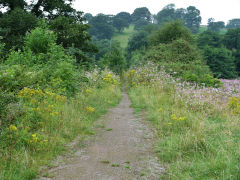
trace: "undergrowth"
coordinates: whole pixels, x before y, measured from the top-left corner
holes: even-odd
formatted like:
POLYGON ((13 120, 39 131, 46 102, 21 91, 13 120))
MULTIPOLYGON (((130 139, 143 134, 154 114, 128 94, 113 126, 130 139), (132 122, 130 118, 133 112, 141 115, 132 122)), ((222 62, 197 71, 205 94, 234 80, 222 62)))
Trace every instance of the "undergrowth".
POLYGON ((127 72, 128 86, 128 92, 133 106, 137 112, 142 111, 146 112, 147 119, 153 123, 157 131, 156 135, 160 140, 157 144, 156 150, 161 164, 165 165, 166 172, 160 179, 233 179, 235 180, 240 179, 240 164, 239 137, 238 133, 240 129, 239 114, 236 113, 239 102, 236 98, 232 98, 219 88, 217 92, 214 88, 206 88, 202 91, 203 87, 198 87, 193 84, 185 84, 177 81, 165 72, 158 72, 156 68, 150 67, 140 68, 127 72), (204 96, 200 95, 204 92, 204 96))

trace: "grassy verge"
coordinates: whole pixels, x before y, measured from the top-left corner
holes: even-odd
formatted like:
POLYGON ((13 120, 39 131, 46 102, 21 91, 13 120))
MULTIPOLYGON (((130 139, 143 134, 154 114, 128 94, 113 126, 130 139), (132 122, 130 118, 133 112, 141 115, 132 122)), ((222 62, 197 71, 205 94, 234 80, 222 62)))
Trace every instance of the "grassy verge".
POLYGON ((133 107, 138 111, 144 110, 148 119, 153 123, 157 130, 157 136, 161 139, 157 144, 157 152, 159 157, 160 163, 164 164, 166 168, 166 173, 160 179, 210 179, 214 180, 219 179, 231 179, 235 180, 240 179, 240 148, 239 144, 240 136, 239 137, 240 127, 239 114, 233 114, 230 108, 226 106, 220 108, 216 105, 210 105, 211 102, 203 104, 195 104, 196 99, 193 98, 190 102, 185 99, 178 96, 177 90, 173 83, 167 83, 168 79, 162 80, 160 79, 154 83, 147 84, 146 82, 138 84, 132 83, 128 91, 133 107))
MULTIPOLYGON (((67 150, 65 145, 79 135, 84 138, 85 135, 92 134, 91 129, 94 121, 98 119, 101 114, 106 113, 109 107, 117 105, 121 98, 121 91, 119 86, 112 85, 101 88, 93 88, 79 93, 76 98, 70 100, 58 105, 59 115, 56 114, 56 121, 49 120, 44 127, 40 129, 32 135, 31 145, 19 146, 22 148, 13 148, 7 151, 0 150, 0 179, 3 180, 26 180, 36 178, 40 166, 49 164, 51 160, 67 150)), ((14 135, 19 139, 23 135, 18 134, 21 127, 17 127, 19 129, 12 133, 12 139, 14 135)), ((12 131, 14 131, 13 127, 12 131)))
POLYGON ((133 35, 135 31, 134 29, 134 25, 130 25, 129 27, 124 29, 123 32, 119 33, 115 33, 114 37, 113 38, 114 41, 116 41, 120 42, 120 46, 123 48, 126 48, 128 44, 129 38, 133 35))

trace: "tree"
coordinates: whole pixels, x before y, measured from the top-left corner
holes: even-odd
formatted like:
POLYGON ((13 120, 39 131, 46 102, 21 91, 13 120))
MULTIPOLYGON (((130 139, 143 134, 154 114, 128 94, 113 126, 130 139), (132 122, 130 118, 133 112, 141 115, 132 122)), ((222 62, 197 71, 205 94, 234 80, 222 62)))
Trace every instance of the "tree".
POLYGON ((144 31, 140 31, 136 33, 135 33, 130 39, 128 43, 127 49, 128 53, 130 53, 134 51, 138 50, 145 47, 148 47, 148 43, 147 39, 148 33, 144 31))
POLYGON ((38 17, 45 17, 47 13, 48 14, 47 17, 50 18, 54 18, 60 15, 73 15, 74 11, 75 13, 76 11, 73 7, 72 9, 72 4, 73 0, 56 0, 52 1, 46 0, 33 0, 29 6, 31 7, 31 12, 37 16, 38 17))
POLYGON ((89 23, 90 25, 90 34, 94 36, 99 39, 111 39, 114 33, 114 29, 108 16, 107 16, 103 14, 98 14, 98 15, 93 17, 89 23))
POLYGON ((229 21, 226 27, 229 29, 240 28, 240 19, 233 19, 229 21))
POLYGON ((224 36, 224 41, 223 41, 225 46, 230 50, 231 50, 234 57, 235 57, 235 61, 237 68, 238 73, 240 76, 240 28, 236 28, 238 29, 229 29, 227 33, 224 36))
POLYGON ((145 26, 149 24, 149 22, 147 20, 143 19, 139 19, 139 20, 135 22, 134 30, 135 28, 135 30, 139 30, 143 28, 145 26))
POLYGON ((186 9, 182 8, 177 9, 175 11, 175 15, 176 19, 181 20, 184 22, 185 21, 186 9))
POLYGON ((114 16, 113 22, 113 26, 120 32, 126 27, 130 26, 129 25, 127 21, 127 20, 121 18, 115 17, 114 16))
POLYGON ((7 8, 8 11, 12 11, 17 8, 22 9, 24 9, 27 4, 25 1, 26 0, 0 0, 0 7, 3 8, 7 8))
POLYGON ((94 16, 90 13, 85 13, 83 17, 84 19, 85 17, 85 20, 88 24, 89 22, 89 20, 90 22, 93 17, 94 16))
POLYGON ((2 42, 5 43, 5 48, 7 51, 13 47, 17 48, 21 48, 23 44, 23 38, 27 32, 36 27, 38 20, 34 15, 21 9, 17 8, 5 14, 1 17, 0 22, 0 36, 2 36, 2 42))
POLYGON ((225 23, 222 21, 214 22, 214 19, 213 18, 209 18, 208 21, 208 30, 218 32, 223 28, 225 27, 225 23))
POLYGON ((67 49, 70 47, 73 53, 73 48, 75 48, 73 55, 77 58, 77 62, 80 63, 87 61, 87 56, 83 54, 86 53, 90 53, 97 52, 97 48, 91 43, 91 37, 89 33, 88 34, 89 25, 81 23, 83 22, 81 21, 76 21, 76 19, 72 17, 59 16, 59 17, 51 21, 50 22, 50 29, 54 31, 57 35, 57 44, 62 44, 63 47, 67 49))
POLYGON ((212 31, 204 31, 203 33, 199 34, 198 38, 197 43, 200 48, 202 48, 206 46, 209 46, 217 48, 223 46, 223 38, 219 33, 212 31))
POLYGON ((110 51, 112 42, 111 40, 105 39, 97 40, 99 39, 94 38, 93 41, 96 46, 97 46, 98 50, 98 52, 94 54, 95 58, 96 62, 97 61, 104 57, 104 55, 108 53, 110 51))
POLYGON ((119 13, 114 17, 126 20, 128 23, 129 25, 132 21, 131 16, 131 14, 127 12, 121 12, 119 13))
POLYGON ((181 21, 175 21, 164 25, 159 31, 157 31, 150 36, 149 39, 151 45, 155 46, 161 43, 169 43, 175 40, 179 39, 183 39, 189 42, 192 42, 193 40, 193 38, 190 31, 185 27, 181 21))
POLYGON ((149 8, 143 7, 139 8, 136 8, 131 16, 133 23, 134 23, 142 19, 147 21, 148 22, 152 21, 151 20, 151 14, 149 10, 147 9, 149 8))
POLYGON ((185 23, 186 27, 187 27, 194 33, 198 33, 201 22, 202 19, 200 15, 200 11, 193 6, 189 6, 186 11, 185 19, 185 23))
POLYGON ((158 24, 162 24, 168 22, 176 20, 175 10, 175 6, 174 4, 170 4, 166 6, 160 11, 159 11, 156 17, 156 19, 158 23, 158 24))
POLYGON ((237 76, 236 67, 234 62, 234 58, 232 55, 231 51, 223 47, 218 48, 214 48, 209 46, 205 46, 207 47, 204 47, 204 56, 208 66, 209 66, 213 73, 214 73, 215 77, 222 78, 230 79, 238 77, 237 76))
POLYGON ((101 66, 108 65, 109 68, 114 72, 118 74, 122 74, 124 67, 125 69, 126 61, 124 57, 123 53, 118 42, 114 42, 111 47, 109 52, 98 62, 100 65, 101 66))
POLYGON ((73 0, 51 0, 53 1, 45 0, 31 0, 31 2, 30 2, 26 0, 0 0, 0 4, 2 8, 7 8, 7 9, 9 12, 17 8, 19 8, 23 10, 30 10, 32 13, 38 17, 47 17, 50 19, 57 17, 55 16, 64 15, 72 16, 77 12, 73 7, 72 9, 72 4, 73 0))

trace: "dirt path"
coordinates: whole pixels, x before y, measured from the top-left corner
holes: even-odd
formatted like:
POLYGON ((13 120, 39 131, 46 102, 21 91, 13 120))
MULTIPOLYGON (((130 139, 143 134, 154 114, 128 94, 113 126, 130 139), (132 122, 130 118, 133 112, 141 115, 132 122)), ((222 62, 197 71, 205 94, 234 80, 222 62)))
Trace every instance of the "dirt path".
POLYGON ((111 109, 108 114, 104 116, 104 120, 105 128, 95 136, 84 142, 85 147, 79 148, 72 157, 65 157, 64 163, 55 168, 50 169, 49 172, 54 174, 54 178, 42 178, 40 179, 73 180, 126 180, 143 179, 154 180, 159 178, 160 174, 162 174, 164 170, 158 163, 155 155, 153 152, 153 139, 154 133, 149 127, 141 118, 137 118, 133 113, 133 109, 130 106, 130 102, 126 93, 123 93, 123 98, 118 107, 111 109))

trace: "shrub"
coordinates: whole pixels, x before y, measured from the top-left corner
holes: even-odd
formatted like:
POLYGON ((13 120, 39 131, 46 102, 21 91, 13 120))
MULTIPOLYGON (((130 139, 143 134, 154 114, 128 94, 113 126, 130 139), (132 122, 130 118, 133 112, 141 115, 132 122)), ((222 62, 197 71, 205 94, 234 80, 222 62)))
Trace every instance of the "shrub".
POLYGON ((54 44, 56 43, 57 37, 54 33, 46 28, 43 28, 39 27, 31 31, 31 33, 27 34, 25 38, 25 47, 30 49, 33 53, 37 54, 41 53, 45 53, 49 52, 50 47, 54 44))
POLYGON ((234 62, 234 58, 231 51, 223 47, 217 48, 206 46, 204 49, 204 56, 207 62, 207 63, 212 71, 214 73, 215 77, 230 79, 235 78, 237 77, 236 66, 234 62))
POLYGON ((150 48, 149 49, 146 53, 145 58, 146 60, 156 62, 179 62, 188 63, 197 60, 201 59, 200 53, 195 46, 191 44, 187 41, 183 39, 179 39, 171 42, 172 43, 164 44, 162 43, 157 46, 154 46, 150 48))
POLYGON ((164 25, 159 31, 157 31, 150 36, 149 39, 150 44, 154 46, 158 45, 161 43, 169 43, 175 40, 180 39, 184 39, 185 41, 192 42, 193 40, 193 38, 190 31, 183 25, 181 21, 175 21, 164 25))

